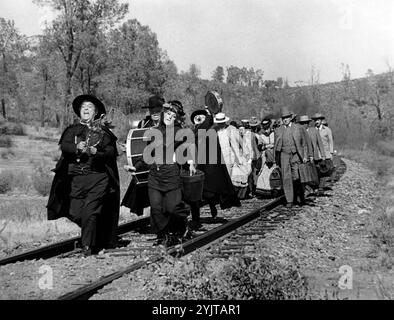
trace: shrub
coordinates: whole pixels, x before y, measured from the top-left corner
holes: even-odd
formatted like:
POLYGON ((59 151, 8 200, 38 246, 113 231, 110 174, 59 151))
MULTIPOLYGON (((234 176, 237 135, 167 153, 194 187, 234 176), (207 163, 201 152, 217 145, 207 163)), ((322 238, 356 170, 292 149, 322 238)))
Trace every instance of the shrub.
POLYGON ((15 152, 10 148, 6 148, 8 149, 2 151, 1 154, 1 158, 4 159, 8 160, 9 159, 13 158, 15 156, 15 152))
POLYGON ((41 195, 44 196, 48 196, 49 194, 53 178, 52 176, 46 168, 42 165, 35 167, 35 172, 32 177, 32 181, 34 189, 41 195))
POLYGON ((377 141, 376 146, 377 151, 382 154, 388 156, 394 157, 394 141, 390 141, 388 140, 384 141, 380 140, 382 141, 377 141))
POLYGON ((304 277, 300 275, 294 266, 286 266, 279 263, 270 258, 262 256, 258 258, 253 258, 245 256, 234 257, 228 260, 211 259, 201 254, 189 257, 186 262, 175 261, 171 263, 164 264, 164 268, 158 270, 159 279, 152 277, 145 286, 148 299, 179 299, 184 300, 231 299, 244 300, 251 299, 255 300, 270 299, 307 299, 307 285, 304 277))
POLYGON ((7 148, 11 148, 12 146, 12 141, 10 137, 6 135, 0 135, 0 147, 7 148))
POLYGON ((5 194, 10 191, 12 190, 14 174, 10 171, 4 171, 0 173, 0 194, 5 194))
POLYGON ((15 172, 13 176, 13 183, 12 185, 14 190, 17 189, 22 192, 27 193, 32 189, 31 179, 29 173, 24 171, 17 171, 19 172, 15 172))
POLYGON ((18 123, 8 122, 4 122, 0 124, 0 134, 7 135, 18 135, 20 136, 25 135, 25 131, 22 125, 23 124, 18 123))

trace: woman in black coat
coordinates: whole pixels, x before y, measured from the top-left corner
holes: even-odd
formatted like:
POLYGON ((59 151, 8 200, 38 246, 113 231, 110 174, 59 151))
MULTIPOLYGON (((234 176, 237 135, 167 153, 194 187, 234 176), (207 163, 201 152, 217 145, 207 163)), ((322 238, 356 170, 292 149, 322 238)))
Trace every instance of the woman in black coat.
MULTIPOLYGON (((222 156, 220 144, 216 133, 217 129, 214 123, 212 114, 206 110, 197 110, 191 117, 194 124, 194 133, 195 133, 198 157, 197 164, 197 169, 203 171, 205 176, 203 191, 203 201, 209 204, 212 217, 216 219, 217 213, 216 205, 219 204, 222 210, 234 207, 240 207, 241 205, 236 193, 222 156), (199 136, 199 130, 206 132, 212 130, 213 135, 199 136), (202 116, 200 121, 195 122, 196 116, 202 116), (212 157, 217 162, 209 162, 212 157), (215 153, 213 157, 209 156, 212 152, 215 153), (204 161, 199 162, 200 158, 204 161), (216 141, 211 140, 212 138, 216 141)), ((200 211, 201 203, 191 203, 192 215, 192 229, 198 229, 200 225, 200 211)))
POLYGON ((81 227, 81 240, 84 254, 89 255, 97 252, 103 248, 110 248, 115 246, 119 215, 119 178, 116 160, 117 156, 116 142, 117 138, 107 127, 102 125, 100 120, 106 112, 103 104, 95 97, 88 95, 83 95, 76 98, 73 103, 73 109, 80 118, 80 122, 65 129, 59 143, 62 155, 55 169, 56 174, 53 182, 47 207, 49 221, 63 217, 67 217, 81 227))

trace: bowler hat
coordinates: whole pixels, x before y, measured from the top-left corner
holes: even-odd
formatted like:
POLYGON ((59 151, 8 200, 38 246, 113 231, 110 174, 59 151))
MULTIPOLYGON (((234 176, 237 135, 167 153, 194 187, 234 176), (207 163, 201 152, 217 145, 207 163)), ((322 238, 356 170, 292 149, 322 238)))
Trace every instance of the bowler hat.
POLYGON ((312 116, 313 121, 314 120, 321 119, 325 119, 325 117, 320 113, 314 113, 316 114, 312 116))
POLYGON ((150 112, 154 114, 155 113, 159 113, 162 109, 165 102, 164 98, 163 97, 159 95, 155 95, 155 96, 150 97, 148 101, 148 106, 141 107, 144 109, 150 109, 150 112))
POLYGON ((94 96, 90 95, 80 95, 75 98, 72 104, 74 112, 76 113, 79 118, 80 116, 80 109, 83 102, 90 102, 94 104, 96 109, 97 115, 96 113, 95 119, 97 119, 101 117, 101 115, 106 114, 105 106, 104 105, 99 99, 94 96))
POLYGON ((300 123, 305 122, 310 122, 311 120, 308 115, 302 115, 301 117, 300 115, 299 121, 300 123))
POLYGON ((281 111, 281 118, 285 118, 294 116, 293 115, 293 112, 292 112, 287 108, 283 108, 281 111))
POLYGON ((207 111, 203 109, 198 109, 200 110, 196 110, 191 114, 191 118, 190 118, 192 123, 194 123, 194 118, 199 115, 202 115, 207 116, 207 111))

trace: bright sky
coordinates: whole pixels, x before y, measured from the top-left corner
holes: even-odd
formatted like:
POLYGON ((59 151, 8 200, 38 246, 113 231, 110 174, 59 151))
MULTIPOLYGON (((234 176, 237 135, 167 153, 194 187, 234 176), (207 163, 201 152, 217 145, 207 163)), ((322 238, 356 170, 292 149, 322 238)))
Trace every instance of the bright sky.
MULTIPOLYGON (((264 79, 275 79, 280 76, 288 78, 291 84, 297 81, 309 81, 312 66, 320 72, 320 82, 338 81, 342 78, 340 63, 349 64, 352 78, 364 76, 369 67, 376 73, 387 71, 386 60, 394 67, 394 1, 390 0, 129 0, 130 6, 129 18, 135 18, 145 25, 149 25, 152 31, 157 34, 160 45, 177 65, 179 70, 187 70, 190 64, 194 63, 201 67, 202 78, 210 78, 212 71, 219 65, 224 67, 233 65, 264 70, 264 79)), ((0 0, 0 17, 14 20, 19 30, 26 35, 39 34, 43 16, 49 14, 34 5, 31 0, 0 0)))

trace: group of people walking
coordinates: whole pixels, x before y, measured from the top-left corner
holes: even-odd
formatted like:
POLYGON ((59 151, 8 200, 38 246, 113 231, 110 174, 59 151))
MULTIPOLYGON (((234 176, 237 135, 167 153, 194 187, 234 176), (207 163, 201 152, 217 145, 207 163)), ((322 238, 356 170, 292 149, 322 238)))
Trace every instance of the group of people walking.
MULTIPOLYGON (((62 155, 57 165, 47 207, 49 221, 65 216, 80 226, 83 251, 86 255, 94 254, 105 248, 114 248, 117 244, 117 231, 120 204, 127 207, 135 214, 142 215, 145 208, 150 207, 150 222, 152 230, 157 236, 157 244, 171 245, 181 242, 190 235, 190 230, 200 229, 200 210, 203 205, 208 204, 213 218, 218 216, 217 205, 222 209, 241 206, 240 200, 257 196, 261 178, 276 168, 281 174, 282 187, 289 207, 296 203, 305 205, 304 189, 305 185, 300 178, 299 166, 309 161, 319 167, 321 163, 332 165, 333 143, 331 130, 322 123, 325 117, 317 113, 311 119, 305 115, 298 117, 288 110, 282 110, 280 122, 265 117, 261 122, 255 117, 240 122, 232 121, 221 111, 214 113, 207 107, 194 111, 190 117, 194 141, 177 141, 177 133, 186 127, 185 122, 186 116, 181 102, 176 100, 166 102, 164 98, 156 95, 150 98, 148 105, 149 115, 138 124, 138 128, 153 128, 160 133, 160 141, 151 140, 148 144, 155 145, 152 157, 160 153, 162 161, 155 160, 149 163, 142 159, 124 168, 133 174, 142 170, 149 172, 146 184, 140 184, 132 179, 121 203, 117 159, 118 155, 117 140, 108 123, 102 122, 106 112, 103 102, 90 95, 82 95, 73 100, 73 109, 80 121, 64 130, 59 143, 62 155), (181 171, 192 175, 199 171, 204 174, 202 198, 196 201, 187 201, 182 194, 181 171), (193 150, 182 164, 176 158, 177 149, 185 145, 193 150), (200 135, 200 131, 210 131, 213 135, 200 135), (188 222, 190 212, 192 220, 188 222), (208 161, 198 161, 203 158, 208 161), (315 125, 311 126, 312 119, 315 125)), ((327 175, 321 175, 317 193, 322 193, 326 183, 327 175)))

